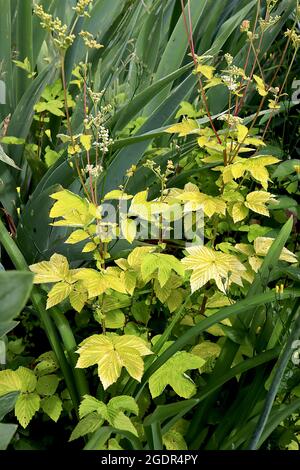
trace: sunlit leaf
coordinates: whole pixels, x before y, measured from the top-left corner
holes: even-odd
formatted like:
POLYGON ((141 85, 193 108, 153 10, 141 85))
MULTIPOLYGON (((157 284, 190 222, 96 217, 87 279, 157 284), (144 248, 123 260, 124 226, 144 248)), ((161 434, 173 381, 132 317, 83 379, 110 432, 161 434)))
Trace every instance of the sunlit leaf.
POLYGON ((23 428, 27 427, 33 417, 40 408, 40 396, 36 393, 28 393, 22 394, 18 397, 15 407, 15 414, 19 422, 23 428))
POLYGON ((121 373, 122 368, 125 367, 130 375, 137 380, 140 381, 142 377, 144 366, 141 356, 152 354, 142 339, 131 335, 118 336, 114 335, 107 336, 103 335, 93 335, 82 342, 78 350, 79 358, 76 366, 80 368, 85 368, 95 364, 98 364, 98 374, 104 388, 105 389, 117 381, 121 373))
POLYGON ((203 359, 185 351, 182 351, 177 353, 171 358, 152 375, 149 380, 149 386, 152 399, 162 394, 166 387, 170 385, 176 393, 181 397, 188 399, 196 393, 196 386, 190 377, 186 373, 187 370, 198 369, 204 365, 205 361, 203 359))
POLYGON ((192 291, 193 292, 201 288, 209 281, 215 281, 219 290, 225 293, 229 286, 233 283, 243 286, 242 278, 246 269, 240 261, 233 255, 223 253, 207 247, 195 246, 186 249, 188 256, 183 258, 182 262, 187 270, 192 270, 192 274, 190 279, 192 291))

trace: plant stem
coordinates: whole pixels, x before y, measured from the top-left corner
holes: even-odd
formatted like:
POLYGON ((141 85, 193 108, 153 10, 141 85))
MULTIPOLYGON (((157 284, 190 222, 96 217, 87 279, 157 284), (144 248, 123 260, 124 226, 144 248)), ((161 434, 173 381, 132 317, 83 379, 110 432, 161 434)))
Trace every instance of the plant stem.
MULTIPOLYGON (((283 85, 282 85, 278 96, 280 97, 282 94, 286 85, 288 79, 290 75, 290 73, 298 52, 298 47, 296 47, 290 64, 287 72, 285 77, 283 85)), ((274 115, 274 111, 273 111, 270 116, 268 121, 265 127, 262 139, 264 139, 267 132, 269 128, 271 122, 274 115)), ((278 100, 275 100, 275 101, 277 105, 278 100)))
POLYGON ((53 319, 60 334, 65 348, 68 355, 69 361, 73 370, 74 377, 79 397, 83 397, 84 395, 89 394, 89 389, 88 384, 82 369, 76 369, 77 357, 75 351, 77 348, 77 344, 74 337, 73 333, 70 327, 69 323, 66 318, 59 310, 59 309, 55 307, 51 309, 51 314, 53 319))
POLYGON ((267 395, 263 411, 261 415, 258 423, 249 445, 249 450, 256 450, 259 445, 260 440, 268 420, 275 399, 282 379, 290 358, 293 351, 293 343, 299 339, 300 333, 300 315, 299 313, 295 322, 285 348, 279 360, 273 380, 271 386, 267 395))
MULTIPOLYGON (((181 0, 181 4, 184 23, 193 60, 197 70, 198 63, 195 52, 194 44, 193 39, 193 34, 191 17, 190 4, 190 0, 189 0, 187 5, 189 18, 189 27, 188 25, 185 10, 184 2, 181 0)), ((201 78, 197 71, 197 75, 199 86, 199 88, 201 95, 211 127, 216 137, 219 144, 220 144, 221 146, 222 142, 214 124, 209 108, 208 103, 203 85, 201 78)))

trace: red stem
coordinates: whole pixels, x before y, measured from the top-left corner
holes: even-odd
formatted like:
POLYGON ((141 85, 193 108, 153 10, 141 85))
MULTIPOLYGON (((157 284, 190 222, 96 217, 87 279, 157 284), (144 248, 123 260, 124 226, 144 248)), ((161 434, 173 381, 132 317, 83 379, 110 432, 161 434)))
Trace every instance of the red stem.
MULTIPOLYGON (((187 35, 192 57, 196 68, 197 68, 198 64, 195 52, 193 37, 193 29, 191 16, 190 5, 190 0, 188 0, 188 5, 189 27, 188 25, 185 10, 184 4, 183 0, 181 0, 181 4, 183 16, 184 23, 187 35)), ((200 92, 205 106, 206 112, 210 122, 210 124, 214 132, 219 144, 222 145, 222 142, 214 125, 212 117, 209 109, 207 100, 203 86, 203 84, 199 74, 197 74, 199 85, 200 92)))

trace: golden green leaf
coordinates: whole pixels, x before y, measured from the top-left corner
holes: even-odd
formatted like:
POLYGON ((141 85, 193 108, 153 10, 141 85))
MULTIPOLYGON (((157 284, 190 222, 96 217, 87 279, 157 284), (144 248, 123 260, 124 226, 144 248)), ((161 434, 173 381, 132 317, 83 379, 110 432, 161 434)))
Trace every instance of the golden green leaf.
POLYGON ((166 284, 174 270, 179 276, 184 276, 184 269, 182 265, 179 260, 172 255, 165 254, 161 253, 148 253, 144 258, 141 265, 141 273, 143 278, 145 282, 149 282, 151 279, 156 278, 162 287, 166 284))
POLYGON ((80 285, 79 281, 73 288, 69 296, 71 306, 79 313, 80 313, 88 299, 88 295, 87 291, 84 287, 80 285))
POLYGON ((269 216, 269 211, 267 207, 266 206, 267 203, 271 201, 274 197, 271 193, 264 191, 255 191, 250 193, 249 193, 246 198, 245 206, 247 207, 254 212, 258 213, 265 216, 269 216))
POLYGON ((190 377, 186 373, 187 370, 198 369, 204 365, 205 360, 193 354, 183 351, 178 352, 156 371, 151 376, 149 380, 149 387, 152 398, 155 398, 162 394, 166 386, 170 385, 178 396, 188 399, 192 397, 196 392, 196 386, 190 377))
POLYGON ((266 89, 266 85, 261 77, 257 76, 258 75, 253 75, 253 77, 257 84, 257 90, 259 94, 259 95, 264 97, 267 96, 268 92, 266 89))
POLYGON ((22 383, 20 377, 13 371, 9 369, 1 371, 0 372, 0 396, 2 396, 12 392, 20 391, 22 387, 22 383))
POLYGON ((247 127, 241 124, 238 124, 237 127, 238 141, 239 143, 243 143, 245 140, 247 136, 249 131, 247 127))
MULTIPOLYGON (((266 256, 274 241, 274 239, 273 238, 265 237, 257 237, 254 241, 254 247, 255 251, 258 256, 266 256)), ((298 259, 296 255, 286 248, 283 248, 279 259, 290 263, 297 263, 298 259)))
POLYGON ((111 191, 104 196, 104 200, 127 200, 132 199, 133 196, 127 194, 123 191, 119 190, 115 190, 111 191))
POLYGON ((211 217, 215 214, 220 214, 225 215, 226 211, 226 205, 225 201, 218 197, 208 195, 200 192, 198 187, 191 183, 187 183, 184 188, 184 192, 183 192, 177 196, 177 199, 184 203, 185 211, 196 211, 202 208, 206 216, 211 217))
POLYGON ((247 217, 249 211, 248 209, 243 202, 238 202, 234 204, 232 208, 232 216, 234 223, 236 223, 243 220, 247 217))
POLYGON ((183 121, 170 127, 165 130, 165 132, 170 133, 174 133, 179 134, 179 137, 188 136, 186 135, 197 133, 198 130, 199 132, 199 127, 198 123, 194 120, 190 119, 184 119, 183 121))
POLYGON ((91 147, 92 135, 91 135, 84 134, 80 135, 80 142, 86 151, 90 151, 91 149, 91 147))
POLYGON ((55 284, 48 294, 47 304, 46 309, 49 309, 54 306, 58 304, 67 298, 70 294, 72 292, 73 286, 65 282, 60 282, 56 284, 55 284))
POLYGON ((187 248, 188 256, 183 258, 182 262, 186 269, 193 271, 190 280, 192 292, 196 291, 210 281, 215 281, 219 290, 225 293, 231 284, 234 283, 240 286, 243 286, 242 278, 246 269, 240 261, 233 255, 222 253, 207 247, 197 246, 193 247, 187 248))
POLYGON ((85 368, 95 364, 98 364, 98 374, 104 388, 104 390, 117 381, 121 373, 123 366, 133 378, 140 381, 142 377, 144 369, 144 364, 141 356, 153 354, 141 338, 131 335, 118 336, 116 335, 93 335, 82 342, 77 352, 80 356, 76 366, 80 368, 85 368))
POLYGON ((50 283, 68 280, 70 279, 70 273, 69 266, 67 258, 62 255, 54 253, 51 257, 49 261, 43 261, 39 263, 31 265, 29 268, 35 274, 34 279, 34 283, 50 283))
POLYGON ((87 200, 75 194, 70 191, 64 189, 51 195, 51 198, 56 200, 49 214, 51 218, 56 218, 61 217, 64 219, 55 222, 51 225, 57 226, 61 226, 82 227, 90 224, 93 220, 93 216, 89 210, 89 204, 87 200))
POLYGON ((235 179, 243 177, 248 172, 256 180, 261 183, 264 189, 267 190, 269 178, 269 174, 267 168, 265 167, 279 162, 278 158, 268 155, 260 155, 255 157, 247 158, 236 158, 236 161, 232 164, 228 165, 225 167, 216 167, 215 169, 223 172, 223 180, 225 184, 230 182, 235 179))
POLYGON ((198 73, 200 73, 205 76, 208 80, 210 80, 212 79, 214 75, 215 67, 212 66, 199 64, 196 69, 198 73))
POLYGON ((120 225, 122 234, 125 239, 130 243, 132 243, 136 236, 137 230, 136 224, 135 220, 134 220, 127 218, 122 220, 120 225))
POLYGON ((33 417, 40 408, 40 396, 36 393, 28 393, 24 394, 21 394, 18 398, 16 402, 15 409, 15 415, 23 428, 26 428, 33 417))
POLYGON ((20 378, 21 384, 21 389, 20 387, 21 392, 27 393, 32 392, 35 390, 37 383, 37 379, 35 373, 31 370, 27 368, 21 366, 15 371, 13 372, 20 378))
POLYGON ((67 238, 68 239, 64 242, 70 244, 75 244, 85 240, 90 237, 89 233, 81 229, 78 229, 71 233, 71 235, 67 238))
POLYGON ((154 251, 156 249, 152 246, 144 246, 140 247, 136 247, 129 255, 127 259, 127 261, 130 267, 134 270, 139 270, 143 261, 144 257, 149 253, 154 251))

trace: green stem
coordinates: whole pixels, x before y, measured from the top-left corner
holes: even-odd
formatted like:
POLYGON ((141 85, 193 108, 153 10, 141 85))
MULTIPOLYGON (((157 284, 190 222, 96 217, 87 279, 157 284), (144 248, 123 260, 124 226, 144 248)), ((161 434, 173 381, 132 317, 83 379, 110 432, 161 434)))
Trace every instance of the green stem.
POLYGON ((275 399, 280 385, 285 371, 292 354, 294 342, 299 339, 300 331, 300 315, 298 315, 287 343, 285 348, 280 358, 279 359, 275 374, 270 388, 267 395, 263 411, 261 415, 249 445, 249 450, 256 450, 259 446, 260 440, 269 418, 273 405, 275 399))
MULTIPOLYGON (((78 370, 74 373, 67 360, 56 330, 50 316, 46 311, 43 296, 38 288, 34 286, 31 293, 31 300, 34 307, 39 314, 40 319, 46 333, 52 349, 56 355, 66 382, 67 387, 76 410, 77 410, 79 401, 79 395, 81 392, 86 393, 87 388, 86 381, 83 371, 78 370)), ((25 259, 16 244, 11 237, 1 219, 0 220, 0 241, 17 270, 24 271, 28 271, 28 266, 25 259)), ((64 346, 70 356, 71 350, 75 351, 76 343, 72 331, 67 321, 60 318, 55 310, 53 314, 58 329, 62 338, 64 346)))
MULTIPOLYGON (((33 67, 33 42, 32 19, 32 0, 18 0, 16 11, 17 26, 16 49, 18 52, 18 60, 23 62, 26 58, 29 60, 31 68, 33 67)), ((30 84, 30 80, 27 76, 26 72, 18 67, 16 71, 16 85, 17 101, 18 103, 30 84)))
POLYGON ((54 321, 63 341, 64 346, 68 355, 69 361, 73 370, 75 381, 80 398, 89 393, 89 389, 88 384, 83 371, 80 369, 76 368, 76 364, 78 358, 76 354, 77 344, 74 337, 73 333, 67 320, 63 314, 59 310, 59 309, 55 307, 51 309, 51 314, 54 321))

